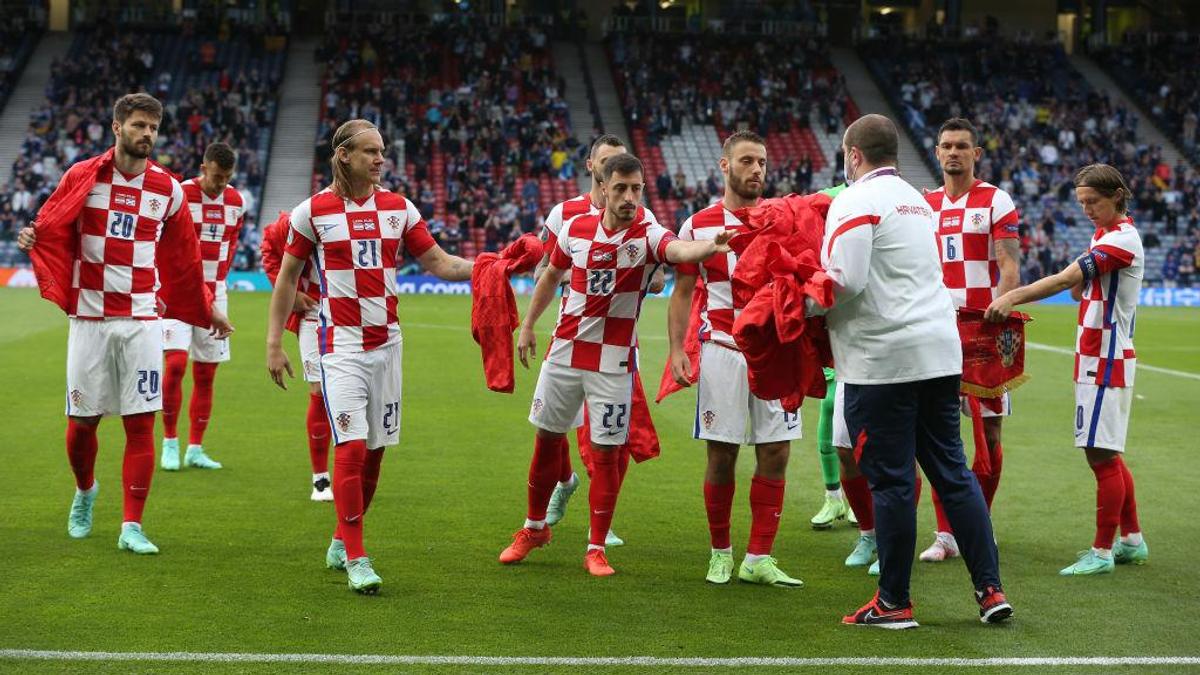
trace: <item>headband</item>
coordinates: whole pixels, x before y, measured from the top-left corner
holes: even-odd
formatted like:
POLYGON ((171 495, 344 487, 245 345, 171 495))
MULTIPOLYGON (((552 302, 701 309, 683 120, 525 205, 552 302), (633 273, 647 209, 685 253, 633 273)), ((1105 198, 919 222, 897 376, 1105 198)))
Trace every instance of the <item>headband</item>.
POLYGON ((376 131, 378 127, 372 126, 361 130, 351 135, 335 146, 334 147, 335 150, 341 147, 357 136, 370 131, 376 131))

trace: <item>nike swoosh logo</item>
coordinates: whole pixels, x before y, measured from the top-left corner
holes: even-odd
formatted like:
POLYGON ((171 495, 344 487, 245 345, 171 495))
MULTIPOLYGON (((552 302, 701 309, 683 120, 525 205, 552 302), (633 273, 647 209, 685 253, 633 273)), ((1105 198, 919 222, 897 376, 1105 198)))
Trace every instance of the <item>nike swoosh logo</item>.
POLYGON ((148 396, 144 397, 144 400, 148 402, 153 401, 159 398, 159 394, 154 396, 148 396))
POLYGON ((796 429, 799 425, 798 424, 796 425, 789 425, 785 428, 787 428, 787 430, 792 430, 796 429))
POLYGON ((610 511, 593 511, 593 514, 598 516, 603 515, 610 513, 610 511))

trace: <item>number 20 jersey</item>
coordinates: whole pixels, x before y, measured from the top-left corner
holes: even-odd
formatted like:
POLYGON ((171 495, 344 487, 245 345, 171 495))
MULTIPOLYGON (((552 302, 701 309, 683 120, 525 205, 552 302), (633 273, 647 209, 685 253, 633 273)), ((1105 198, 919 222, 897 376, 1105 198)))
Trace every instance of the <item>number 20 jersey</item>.
POLYGON ((407 198, 379 188, 365 200, 344 199, 326 188, 292 210, 286 252, 298 258, 310 260, 317 270, 321 288, 318 339, 321 354, 368 351, 400 342, 400 331, 397 318, 397 266, 402 262, 404 252, 418 258, 436 245, 416 207, 407 198))
POLYGON ((678 237, 659 224, 643 209, 639 207, 631 227, 618 231, 610 231, 603 226, 604 212, 581 215, 565 224, 551 253, 550 262, 554 267, 570 271, 569 284, 547 357, 548 361, 578 369, 611 373, 627 373, 636 371, 636 324, 647 287, 657 265, 666 263, 666 246, 678 237))

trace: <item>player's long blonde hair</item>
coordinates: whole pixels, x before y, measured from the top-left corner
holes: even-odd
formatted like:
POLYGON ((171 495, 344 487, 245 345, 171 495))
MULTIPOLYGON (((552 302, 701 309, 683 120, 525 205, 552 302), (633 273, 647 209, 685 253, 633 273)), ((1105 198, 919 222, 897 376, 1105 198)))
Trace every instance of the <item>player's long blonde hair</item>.
POLYGON ((348 152, 355 148, 356 138, 362 133, 373 130, 378 130, 376 126, 368 120, 360 119, 352 119, 340 125, 333 135, 331 142, 333 153, 331 160, 333 180, 332 189, 335 193, 344 198, 349 198, 353 194, 351 177, 348 161, 342 160, 339 156, 339 150, 344 149, 348 152))

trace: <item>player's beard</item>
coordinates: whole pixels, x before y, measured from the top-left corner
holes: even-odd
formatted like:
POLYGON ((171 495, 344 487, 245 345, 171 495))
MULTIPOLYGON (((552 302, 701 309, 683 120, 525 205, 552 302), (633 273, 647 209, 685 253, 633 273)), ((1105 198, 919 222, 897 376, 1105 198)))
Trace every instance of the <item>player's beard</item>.
POLYGON ((958 165, 953 167, 949 166, 943 166, 943 172, 947 175, 956 176, 968 173, 967 167, 964 164, 960 163, 958 165))
POLYGON ((139 159, 147 159, 150 155, 153 149, 153 141, 145 146, 141 145, 141 139, 128 139, 123 132, 119 140, 121 150, 125 155, 139 159))
POLYGON ((757 187, 750 187, 746 181, 738 177, 730 172, 729 180, 731 190, 739 197, 746 200, 755 200, 762 196, 763 189, 763 183, 760 181, 757 187))

